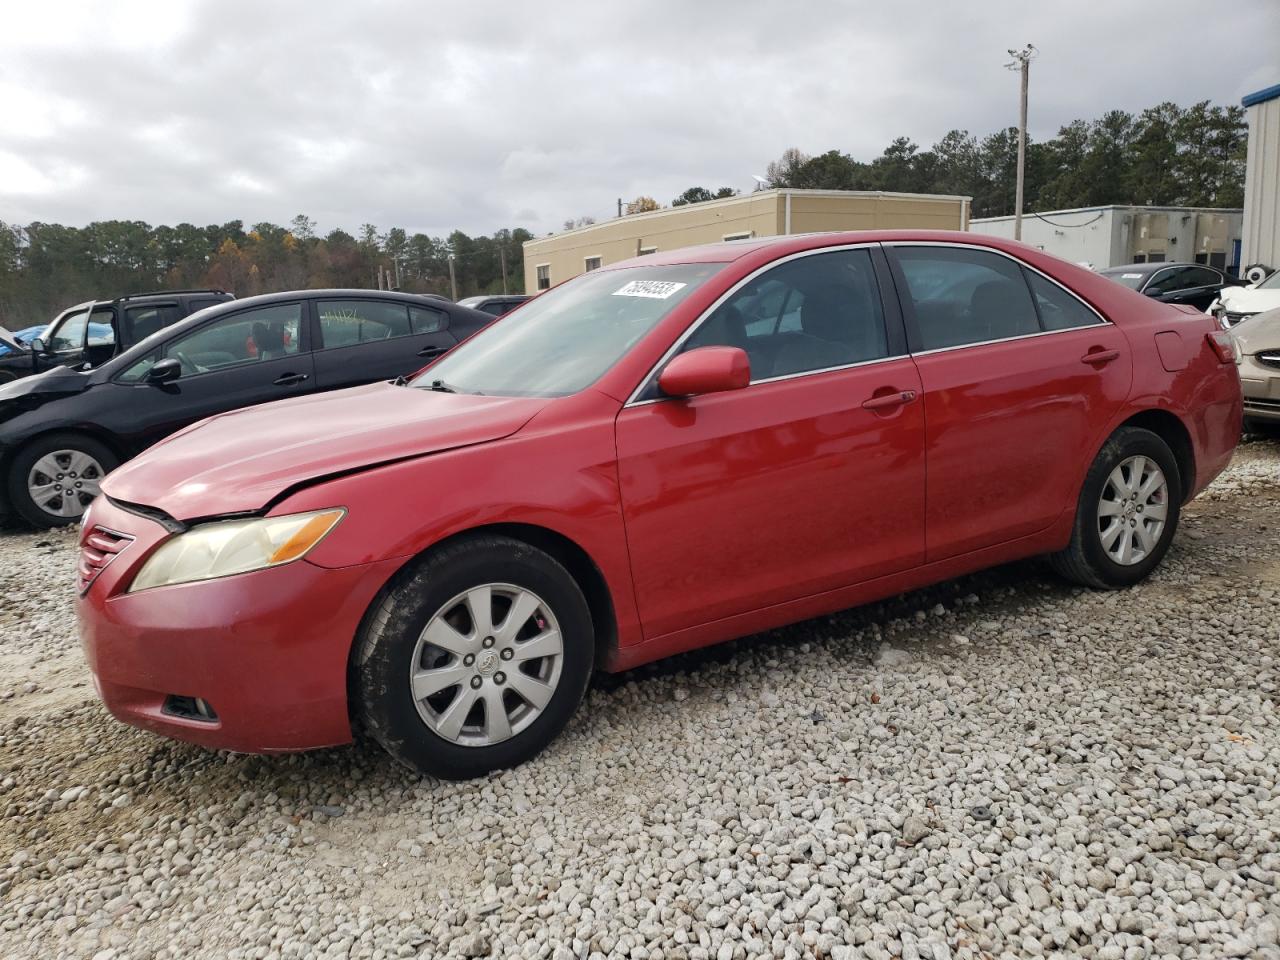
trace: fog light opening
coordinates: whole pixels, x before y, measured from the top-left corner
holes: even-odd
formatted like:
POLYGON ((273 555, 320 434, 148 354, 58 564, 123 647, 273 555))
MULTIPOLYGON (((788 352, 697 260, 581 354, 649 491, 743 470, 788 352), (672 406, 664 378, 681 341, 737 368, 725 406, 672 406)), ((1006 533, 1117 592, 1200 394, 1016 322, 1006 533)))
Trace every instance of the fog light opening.
POLYGON ((180 718, 212 723, 218 721, 218 715, 212 706, 203 698, 177 695, 167 696, 162 709, 164 713, 180 718))

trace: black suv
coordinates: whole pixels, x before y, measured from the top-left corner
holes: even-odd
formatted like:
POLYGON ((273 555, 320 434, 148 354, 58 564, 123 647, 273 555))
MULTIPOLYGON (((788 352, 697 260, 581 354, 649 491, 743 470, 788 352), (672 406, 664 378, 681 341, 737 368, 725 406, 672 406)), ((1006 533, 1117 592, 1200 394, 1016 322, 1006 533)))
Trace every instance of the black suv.
POLYGON ((201 309, 234 299, 232 294, 217 289, 199 289, 150 292, 107 300, 84 302, 63 311, 36 340, 26 344, 7 342, 9 350, 0 356, 0 384, 60 366, 98 365, 127 349, 153 333, 201 309))

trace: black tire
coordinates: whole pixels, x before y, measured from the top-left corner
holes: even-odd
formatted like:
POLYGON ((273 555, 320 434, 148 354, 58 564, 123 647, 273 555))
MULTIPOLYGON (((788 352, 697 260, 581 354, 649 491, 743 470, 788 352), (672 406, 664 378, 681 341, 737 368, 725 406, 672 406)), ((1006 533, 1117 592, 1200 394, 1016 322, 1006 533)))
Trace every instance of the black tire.
POLYGON ((1183 494, 1182 480, 1175 456, 1163 439, 1151 431, 1135 427, 1122 427, 1107 440, 1088 472, 1079 497, 1071 541, 1066 549, 1048 558, 1055 571, 1068 580, 1097 589, 1115 589, 1130 586, 1146 578, 1159 563, 1167 551, 1177 528, 1183 494), (1108 477, 1117 466, 1131 457, 1140 455, 1150 458, 1158 465, 1166 480, 1167 498, 1165 524, 1154 547, 1137 563, 1125 565, 1114 560, 1103 546, 1099 531, 1099 502, 1108 477))
POLYGON ((8 495, 13 508, 26 522, 41 528, 63 526, 78 522, 83 511, 72 516, 60 516, 46 510, 31 497, 27 483, 29 473, 38 460, 50 453, 61 450, 76 451, 94 458, 104 476, 119 465, 119 458, 106 445, 91 437, 76 433, 54 433, 39 437, 20 449, 10 463, 8 474, 8 495))
POLYGON ((1245 418, 1243 426, 1244 432, 1257 436, 1269 438, 1275 438, 1280 437, 1280 422, 1276 421, 1251 418, 1245 418))
POLYGON ((371 610, 356 642, 353 680, 354 706, 364 727, 396 760, 417 771, 450 780, 466 779, 523 763, 543 750, 563 729, 583 699, 593 668, 595 645, 592 618, 584 595, 572 576, 551 556, 523 542, 503 536, 477 535, 442 546, 405 570, 371 610), (408 679, 418 639, 436 613, 462 593, 483 584, 509 584, 533 592, 547 604, 559 626, 563 644, 559 680, 548 703, 527 727, 505 740, 489 745, 463 745, 449 741, 433 730, 419 714, 408 679))

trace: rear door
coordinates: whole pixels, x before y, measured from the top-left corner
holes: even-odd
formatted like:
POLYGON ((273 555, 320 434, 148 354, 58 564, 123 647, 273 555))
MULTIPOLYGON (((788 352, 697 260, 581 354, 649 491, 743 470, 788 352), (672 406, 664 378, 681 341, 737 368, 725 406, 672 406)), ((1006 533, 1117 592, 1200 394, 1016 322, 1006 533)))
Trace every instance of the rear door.
POLYGON ((449 328, 449 315, 445 310, 432 306, 396 300, 345 298, 315 300, 313 321, 317 389, 324 390, 351 386, 399 377, 420 369, 455 345, 456 341, 449 328))
POLYGON ((921 377, 927 433, 927 477, 926 540, 929 563, 1035 533, 1049 526, 1064 510, 1074 507, 1081 464, 1091 455, 1098 431, 1128 395, 1132 363, 1124 334, 1063 287, 1007 255, 962 245, 896 244, 889 248, 913 354, 921 377))
POLYGON ((106 423, 134 449, 141 449, 187 425, 205 417, 243 407, 304 394, 315 389, 314 364, 308 347, 303 300, 254 308, 225 315, 182 334, 128 367, 109 385, 114 394, 110 404, 116 422, 106 423), (177 358, 183 371, 178 380, 158 385, 147 380, 147 371, 162 358, 177 358))

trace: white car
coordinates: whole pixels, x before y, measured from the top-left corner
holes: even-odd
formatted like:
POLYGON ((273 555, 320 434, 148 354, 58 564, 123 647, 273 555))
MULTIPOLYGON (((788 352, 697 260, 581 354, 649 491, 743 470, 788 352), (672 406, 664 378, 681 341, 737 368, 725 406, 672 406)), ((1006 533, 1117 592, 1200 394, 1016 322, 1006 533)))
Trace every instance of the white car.
POLYGON ((1207 310, 1221 321, 1224 328, 1232 327, 1248 317, 1267 311, 1280 308, 1280 271, 1276 271, 1254 285, 1225 287, 1220 291, 1218 299, 1207 310))

